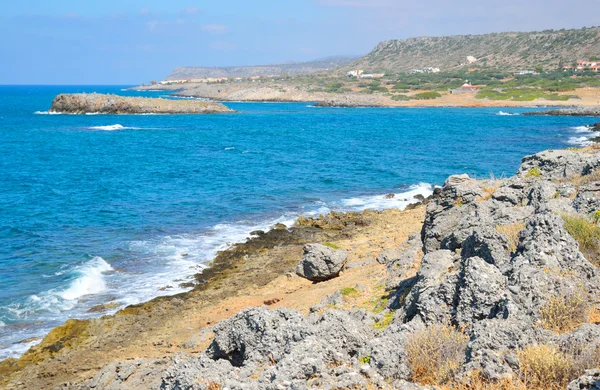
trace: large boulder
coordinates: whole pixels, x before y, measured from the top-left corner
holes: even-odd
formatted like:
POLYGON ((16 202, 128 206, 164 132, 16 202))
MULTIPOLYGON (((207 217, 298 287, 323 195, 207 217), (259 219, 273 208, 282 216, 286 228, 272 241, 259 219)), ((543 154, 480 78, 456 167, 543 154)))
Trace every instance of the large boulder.
POLYGON ((328 280, 337 277, 347 263, 348 255, 345 251, 336 250, 320 244, 306 244, 304 247, 304 254, 296 269, 296 273, 302 277, 312 281, 317 282, 328 280))
POLYGON ((591 369, 593 370, 588 370, 581 376, 577 379, 573 381, 568 385, 567 390, 600 390, 600 369, 591 369))
POLYGON ((223 359, 230 361, 234 366, 240 366, 249 362, 259 362, 278 361, 290 352, 292 345, 304 339, 312 333, 305 319, 296 311, 289 309, 280 309, 273 311, 263 308, 253 308, 242 311, 235 316, 216 325, 214 329, 215 337, 212 343, 206 351, 207 355, 214 360, 223 359))

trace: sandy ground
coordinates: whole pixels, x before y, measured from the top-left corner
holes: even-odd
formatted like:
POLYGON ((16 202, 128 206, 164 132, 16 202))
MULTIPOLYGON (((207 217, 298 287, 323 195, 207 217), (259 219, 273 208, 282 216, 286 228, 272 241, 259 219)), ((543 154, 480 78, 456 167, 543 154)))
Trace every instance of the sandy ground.
POLYGON ((309 224, 289 229, 275 229, 262 236, 250 240, 218 255, 211 270, 198 276, 201 287, 179 296, 162 298, 140 305, 127 308, 114 315, 86 321, 72 320, 54 330, 37 346, 33 348, 18 360, 8 359, 0 363, 0 388, 11 389, 17 388, 32 389, 72 386, 91 378, 106 364, 125 359, 168 357, 180 352, 195 353, 202 351, 212 340, 212 325, 235 314, 244 308, 266 305, 273 308, 284 307, 293 308, 305 314, 326 295, 347 287, 358 287, 359 293, 348 298, 348 307, 367 307, 381 298, 384 293, 385 268, 374 260, 383 249, 398 247, 412 233, 420 231, 426 207, 420 206, 413 210, 401 211, 392 209, 381 212, 369 211, 362 213, 339 214, 319 220, 319 227, 309 224), (302 254, 302 245, 308 242, 330 242, 350 252, 349 262, 356 266, 345 271, 336 279, 316 284, 296 276, 293 271, 302 254))

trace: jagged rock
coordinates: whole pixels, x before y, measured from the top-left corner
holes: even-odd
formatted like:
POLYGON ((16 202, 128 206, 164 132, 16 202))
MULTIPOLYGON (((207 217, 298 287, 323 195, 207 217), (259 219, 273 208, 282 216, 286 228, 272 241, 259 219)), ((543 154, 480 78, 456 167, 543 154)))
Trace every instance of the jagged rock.
POLYGON ((582 213, 587 215, 600 210, 600 182, 592 182, 592 183, 582 186, 573 201, 573 206, 577 212, 582 213))
POLYGON ((528 197, 528 203, 535 208, 536 211, 548 210, 548 201, 553 198, 554 198, 557 192, 556 187, 553 183, 546 181, 539 181, 534 183, 529 192, 528 197))
POLYGON ((506 180, 506 182, 502 183, 498 189, 493 193, 492 198, 498 201, 511 203, 513 205, 521 205, 525 198, 524 190, 528 184, 521 178, 517 177, 513 177, 506 180))
POLYGON ((476 256, 480 257, 488 263, 493 264, 505 273, 510 264, 510 250, 507 238, 500 233, 494 228, 487 225, 477 226, 472 232, 471 235, 466 238, 462 244, 461 257, 466 258, 476 256))
POLYGON ((455 259, 452 252, 445 250, 439 250, 425 255, 422 261, 420 269, 417 274, 417 281, 406 300, 406 306, 404 310, 404 321, 406 322, 411 320, 417 316, 426 324, 444 323, 450 323, 457 289, 458 273, 459 271, 455 264, 455 259))
POLYGON ((577 379, 573 381, 568 385, 567 390, 600 390, 600 369, 591 369, 593 370, 588 370, 581 376, 577 379))
POLYGON ((348 255, 345 251, 335 250, 320 244, 306 244, 304 247, 304 254, 302 259, 296 269, 296 273, 300 276, 315 282, 324 281, 338 276, 346 264, 348 255))
POLYGON ((304 318, 298 312, 288 309, 280 309, 272 311, 265 308, 253 308, 242 311, 235 316, 216 325, 214 329, 215 338, 207 350, 207 355, 213 359, 224 359, 229 361, 235 366, 245 365, 247 361, 256 362, 278 361, 286 354, 290 352, 292 345, 304 339, 313 333, 304 318))
POLYGON ((598 155, 566 150, 547 150, 536 154, 524 157, 521 165, 518 171, 518 176, 524 177, 531 174, 534 168, 538 169, 543 179, 550 180, 554 180, 586 174, 600 165, 600 159, 598 155))
POLYGON ((456 319, 457 323, 461 325, 465 325, 488 318, 494 318, 498 316, 504 316, 505 308, 509 299, 509 293, 507 289, 507 281, 505 277, 496 266, 490 264, 479 257, 470 257, 464 261, 464 267, 461 285, 458 293, 459 299, 457 310, 456 319))

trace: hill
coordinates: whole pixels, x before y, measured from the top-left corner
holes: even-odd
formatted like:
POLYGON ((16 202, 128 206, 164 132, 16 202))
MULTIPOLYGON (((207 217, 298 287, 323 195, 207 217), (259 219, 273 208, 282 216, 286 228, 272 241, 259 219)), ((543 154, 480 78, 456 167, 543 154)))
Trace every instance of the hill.
POLYGON ((549 30, 538 32, 511 32, 480 35, 464 35, 440 37, 424 37, 384 41, 379 44, 367 55, 341 68, 340 70, 364 69, 370 71, 388 71, 397 72, 436 66, 443 71, 451 71, 464 66, 479 66, 513 71, 541 66, 547 69, 556 68, 560 65, 570 65, 578 60, 587 59, 593 56, 600 56, 600 27, 587 28, 567 30, 549 30), (470 61, 477 60, 470 64, 466 57, 473 57, 470 61))
POLYGON ((245 66, 217 67, 179 67, 173 70, 166 80, 181 80, 197 78, 213 78, 226 77, 230 78, 260 76, 277 76, 285 74, 292 75, 310 74, 330 70, 347 64, 358 58, 356 57, 335 56, 308 62, 289 63, 269 65, 245 66))

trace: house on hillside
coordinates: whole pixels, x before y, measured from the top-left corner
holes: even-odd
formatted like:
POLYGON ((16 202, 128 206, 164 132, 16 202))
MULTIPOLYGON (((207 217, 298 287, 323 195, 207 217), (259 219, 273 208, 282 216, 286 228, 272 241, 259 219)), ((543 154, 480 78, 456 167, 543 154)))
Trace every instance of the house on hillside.
POLYGON ((479 91, 479 87, 471 85, 468 81, 459 88, 454 89, 450 89, 450 93, 454 95, 463 94, 473 94, 478 92, 479 91))
POLYGON ((539 75, 539 73, 535 71, 531 70, 521 70, 517 72, 516 71, 514 75, 518 76, 527 75, 539 75))
POLYGON ((347 72, 347 77, 352 78, 360 78, 360 76, 365 72, 362 70, 355 70, 347 72))

